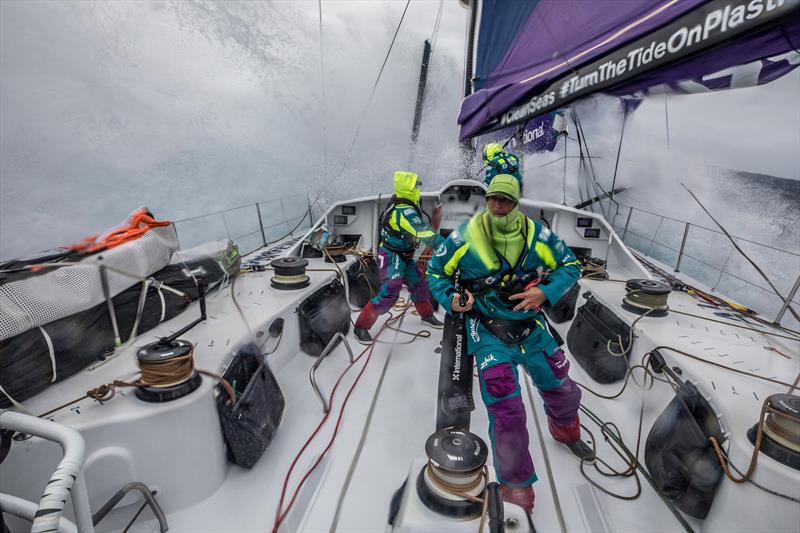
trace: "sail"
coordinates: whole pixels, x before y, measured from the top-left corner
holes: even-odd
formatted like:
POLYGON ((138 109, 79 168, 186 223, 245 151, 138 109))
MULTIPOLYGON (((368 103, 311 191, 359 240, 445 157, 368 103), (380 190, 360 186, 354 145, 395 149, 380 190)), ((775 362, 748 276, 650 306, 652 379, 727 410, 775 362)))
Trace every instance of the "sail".
POLYGON ((564 106, 572 101, 596 92, 619 94, 643 93, 655 87, 692 92, 767 83, 800 65, 800 0, 606 0, 602 2, 587 2, 580 0, 542 0, 527 2, 509 0, 475 1, 472 8, 479 10, 473 93, 463 100, 458 120, 462 139, 524 122, 564 106))
POLYGON ((561 136, 567 134, 568 124, 565 116, 562 112, 557 111, 538 116, 526 122, 519 132, 512 126, 492 131, 481 137, 481 146, 493 142, 502 144, 507 149, 516 154, 522 153, 527 154, 549 151, 553 151, 556 147, 561 136))

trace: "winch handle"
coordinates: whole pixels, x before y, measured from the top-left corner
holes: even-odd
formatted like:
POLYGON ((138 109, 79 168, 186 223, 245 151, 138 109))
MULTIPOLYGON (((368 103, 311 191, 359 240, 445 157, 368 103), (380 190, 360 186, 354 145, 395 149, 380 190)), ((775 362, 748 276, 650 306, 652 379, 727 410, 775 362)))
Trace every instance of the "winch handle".
POLYGON ((487 486, 484 498, 488 498, 489 533, 505 533, 504 512, 503 503, 500 491, 500 485, 496 482, 490 482, 487 486))

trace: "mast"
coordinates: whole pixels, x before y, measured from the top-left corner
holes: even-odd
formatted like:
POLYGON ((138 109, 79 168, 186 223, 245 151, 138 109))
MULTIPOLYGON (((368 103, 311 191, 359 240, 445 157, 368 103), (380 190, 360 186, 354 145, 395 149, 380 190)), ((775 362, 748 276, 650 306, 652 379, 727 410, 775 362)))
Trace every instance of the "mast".
POLYGON ((431 41, 426 39, 424 43, 423 53, 416 102, 415 112, 412 127, 412 134, 411 136, 412 144, 416 144, 422 115, 422 110, 424 102, 428 70, 432 48, 431 41))

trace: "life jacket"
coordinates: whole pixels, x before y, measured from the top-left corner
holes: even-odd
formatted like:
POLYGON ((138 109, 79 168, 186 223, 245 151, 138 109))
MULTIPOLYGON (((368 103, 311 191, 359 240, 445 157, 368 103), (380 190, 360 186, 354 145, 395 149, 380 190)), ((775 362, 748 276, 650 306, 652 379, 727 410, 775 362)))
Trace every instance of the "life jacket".
POLYGON ((389 203, 381 215, 380 220, 381 245, 385 248, 395 252, 406 253, 416 248, 417 244, 417 239, 407 231, 399 230, 391 227, 390 223, 391 217, 395 214, 395 209, 402 206, 412 208, 421 219, 422 217, 422 211, 417 205, 413 204, 410 200, 393 195, 389 203), (386 241, 387 237, 402 241, 404 249, 396 248, 386 241))
MULTIPOLYGON (((524 243, 523 248, 515 264, 511 265, 502 254, 496 253, 500 263, 500 268, 487 276, 463 280, 464 285, 474 294, 478 295, 483 294, 495 289, 506 295, 522 291, 525 286, 541 277, 541 273, 537 271, 528 272, 523 269, 523 264, 526 256, 530 251, 528 244, 528 218, 521 214, 525 219, 522 229, 524 243)), ((483 238, 491 239, 487 234, 483 238)))
POLYGON ((486 162, 486 165, 494 170, 493 175, 501 174, 512 174, 519 171, 519 160, 517 156, 504 152, 500 152, 486 162))

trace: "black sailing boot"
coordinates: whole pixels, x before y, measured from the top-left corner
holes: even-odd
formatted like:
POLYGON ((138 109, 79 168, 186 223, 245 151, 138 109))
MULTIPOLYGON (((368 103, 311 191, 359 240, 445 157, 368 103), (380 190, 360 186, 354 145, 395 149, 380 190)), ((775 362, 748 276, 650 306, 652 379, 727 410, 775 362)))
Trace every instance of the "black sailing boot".
POLYGON ((580 439, 566 445, 574 455, 580 459, 584 462, 589 463, 593 463, 595 460, 595 453, 591 447, 587 443, 580 439))
POLYGON ((367 343, 371 343, 373 340, 370 334, 368 329, 363 328, 355 327, 353 331, 355 336, 362 342, 367 343))
POLYGON ((420 317, 422 321, 434 327, 443 327, 443 323, 433 314, 429 315, 420 317))

